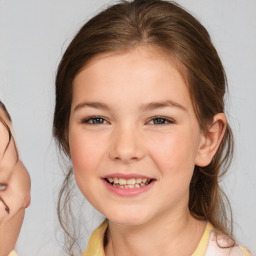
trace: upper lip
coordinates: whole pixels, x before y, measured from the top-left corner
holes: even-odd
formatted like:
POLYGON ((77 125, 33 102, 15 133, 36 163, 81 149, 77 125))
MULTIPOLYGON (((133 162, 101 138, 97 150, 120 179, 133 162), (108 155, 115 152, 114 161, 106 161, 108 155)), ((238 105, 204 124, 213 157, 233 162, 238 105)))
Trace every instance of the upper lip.
POLYGON ((116 177, 117 178, 130 179, 135 178, 148 179, 152 179, 154 178, 145 175, 137 174, 129 174, 117 173, 114 173, 107 175, 100 177, 104 179, 108 178, 112 178, 116 177))

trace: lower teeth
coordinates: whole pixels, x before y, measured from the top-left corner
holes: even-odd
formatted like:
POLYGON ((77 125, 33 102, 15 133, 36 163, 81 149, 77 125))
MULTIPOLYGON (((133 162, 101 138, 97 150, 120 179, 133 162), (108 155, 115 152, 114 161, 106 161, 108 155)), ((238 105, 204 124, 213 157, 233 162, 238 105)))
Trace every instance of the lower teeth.
POLYGON ((143 187, 149 184, 150 182, 149 180, 146 184, 144 183, 132 185, 121 185, 113 183, 110 183, 111 185, 115 187, 128 189, 137 188, 143 187))

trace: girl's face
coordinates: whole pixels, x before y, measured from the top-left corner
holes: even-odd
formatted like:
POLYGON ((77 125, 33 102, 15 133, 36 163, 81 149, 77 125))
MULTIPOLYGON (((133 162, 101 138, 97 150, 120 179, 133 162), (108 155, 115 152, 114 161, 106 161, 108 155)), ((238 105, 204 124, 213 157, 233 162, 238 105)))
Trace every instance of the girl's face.
MULTIPOLYGON (((11 225, 10 220, 16 218, 15 223, 19 222, 20 227, 23 219, 25 207, 29 206, 30 200, 30 178, 28 173, 26 169, 22 163, 19 159, 13 136, 10 140, 8 131, 4 124, 0 121, 0 182, 1 186, 0 191, 0 226, 4 223, 11 225), (9 209, 9 213, 5 210, 7 206, 9 209), (3 189, 3 185, 7 187, 3 189), (8 146, 9 139, 10 142, 8 146), (17 215, 18 217, 14 217, 17 215)), ((6 124, 10 129, 13 135, 12 127, 11 123, 6 116, 5 112, 0 108, 0 117, 6 124)), ((4 232, 1 228, 0 235, 4 232)))
MULTIPOLYGON (((7 147, 9 140, 9 134, 7 129, 4 124, 0 121, 0 178, 0 182, 7 179, 8 178, 10 173, 13 169, 17 162, 18 156, 15 144, 13 138, 10 141, 10 143, 8 147, 7 147)), ((12 133, 12 127, 11 123, 6 116, 5 112, 1 109, 0 110, 0 116, 3 121, 4 121, 11 131, 12 133)))
MULTIPOLYGON (((6 245, 2 248, 0 248, 0 255, 6 255, 13 249, 19 234, 24 217, 25 209, 30 203, 30 178, 26 169, 19 159, 13 136, 10 141, 8 131, 3 122, 0 122, 0 182, 1 186, 0 193, 0 243, 6 245), (8 147, 7 147, 9 140, 10 142, 8 147)), ((0 111, 0 119, 5 122, 12 131, 12 126, 5 113, 1 108, 0 111)))
POLYGON ((187 86, 182 76, 170 59, 158 51, 148 47, 140 47, 126 53, 115 53, 94 58, 75 78, 73 82, 73 95, 69 127, 69 137, 70 149, 76 181, 81 191, 91 204, 111 221, 119 224, 132 225, 142 224, 167 214, 170 216, 181 213, 188 212, 189 187, 195 165, 198 161, 200 148, 204 138, 195 115, 187 86))

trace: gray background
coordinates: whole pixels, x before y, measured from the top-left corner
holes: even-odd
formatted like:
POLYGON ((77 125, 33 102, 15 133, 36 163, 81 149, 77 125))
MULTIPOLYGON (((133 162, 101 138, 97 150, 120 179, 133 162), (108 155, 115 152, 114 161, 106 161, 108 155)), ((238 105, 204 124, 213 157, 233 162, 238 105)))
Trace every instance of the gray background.
MULTIPOLYGON (((63 176, 58 161, 57 152, 51 134, 51 130, 54 101, 54 79, 57 65, 65 49, 77 30, 85 21, 111 2, 106 0, 0 0, 0 98, 7 106, 13 118, 16 135, 21 157, 30 172, 32 180, 32 203, 27 212, 17 248, 20 256, 53 256, 60 255, 61 246, 58 242, 61 238, 56 215, 56 203, 59 186, 63 176)), ((235 135, 236 145, 235 159, 229 173, 224 180, 223 185, 230 198, 233 208, 235 223, 235 233, 238 240, 256 252, 256 166, 255 162, 256 154, 256 88, 255 84, 256 64, 256 20, 255 16, 256 6, 256 0, 179 0, 178 2, 195 15, 206 27, 210 33, 225 66, 229 82, 230 91, 227 103, 229 115, 228 116, 235 135)), ((100 220, 100 216, 88 204, 85 208, 86 226, 81 245, 82 249, 86 248, 88 235, 100 220)))

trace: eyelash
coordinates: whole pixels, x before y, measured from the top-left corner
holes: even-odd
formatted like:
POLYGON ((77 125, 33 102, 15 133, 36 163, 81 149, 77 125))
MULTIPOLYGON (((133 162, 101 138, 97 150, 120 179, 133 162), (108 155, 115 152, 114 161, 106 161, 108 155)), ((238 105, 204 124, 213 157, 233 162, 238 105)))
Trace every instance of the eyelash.
POLYGON ((105 124, 104 122, 108 122, 101 116, 93 116, 89 117, 85 119, 84 119, 80 122, 84 124, 94 125, 98 125, 105 124), (96 123, 99 121, 100 121, 100 123, 96 123))
POLYGON ((152 125, 162 125, 173 124, 174 122, 173 120, 162 116, 156 116, 152 118, 147 123, 150 123, 151 126, 152 125), (153 123, 151 123, 149 122, 152 122, 153 120, 153 123))
MULTIPOLYGON (((162 125, 173 124, 174 122, 174 121, 168 118, 160 116, 154 116, 156 117, 152 117, 146 124, 155 125, 162 125)), ((86 124, 95 125, 99 125, 106 124, 107 122, 107 121, 104 117, 100 116, 92 116, 82 120, 81 123, 86 124)))

